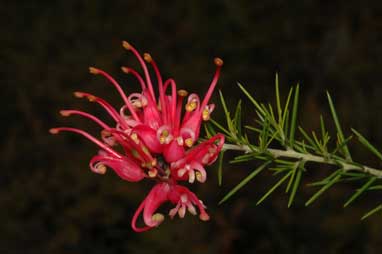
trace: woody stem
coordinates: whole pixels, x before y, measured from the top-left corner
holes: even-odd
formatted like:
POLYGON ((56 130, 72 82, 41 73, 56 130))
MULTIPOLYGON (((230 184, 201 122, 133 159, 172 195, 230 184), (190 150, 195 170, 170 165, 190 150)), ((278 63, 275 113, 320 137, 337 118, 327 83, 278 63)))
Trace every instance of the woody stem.
MULTIPOLYGON (((303 160, 307 162, 312 162, 333 165, 338 165, 345 171, 356 171, 366 173, 374 176, 378 178, 382 178, 382 170, 374 168, 364 165, 331 158, 328 158, 321 156, 308 153, 301 153, 296 151, 292 149, 284 150, 269 148, 267 148, 266 151, 275 158, 287 158, 298 159, 303 160)), ((248 145, 223 144, 223 150, 230 150, 243 151, 244 153, 259 152, 254 148, 251 149, 248 145)))

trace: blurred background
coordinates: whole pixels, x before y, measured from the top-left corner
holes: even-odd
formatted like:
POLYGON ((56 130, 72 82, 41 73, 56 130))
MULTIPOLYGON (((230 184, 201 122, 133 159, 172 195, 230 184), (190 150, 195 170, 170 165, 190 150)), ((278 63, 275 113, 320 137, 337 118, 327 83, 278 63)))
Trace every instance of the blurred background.
MULTIPOLYGON (((382 144, 382 88, 380 79, 382 67, 382 4, 378 1, 283 1, 279 0, 139 1, 126 0, 106 1, 51 0, 47 1, 15 1, 3 0, 0 4, 0 74, 2 105, 0 113, 2 138, 0 142, 1 169, 0 186, 0 252, 5 253, 291 253, 380 253, 382 246, 382 219, 380 214, 360 222, 361 215, 380 201, 378 194, 366 196, 347 209, 341 207, 356 186, 339 185, 326 193, 310 207, 304 208, 304 202, 316 189, 304 186, 300 189, 294 206, 287 208, 288 197, 279 189, 262 205, 256 207, 256 201, 277 180, 269 174, 262 174, 223 205, 217 206, 223 195, 254 169, 256 164, 224 165, 223 187, 217 185, 216 166, 209 168, 209 178, 206 184, 191 187, 207 205, 211 220, 205 223, 189 215, 184 219, 165 220, 160 228, 141 234, 134 233, 129 226, 135 210, 150 188, 150 184, 125 183, 110 171, 103 176, 93 174, 88 168, 88 161, 97 148, 83 138, 67 133, 57 136, 49 136, 48 129, 55 126, 69 125, 85 129, 96 135, 99 130, 92 123, 76 117, 64 119, 57 112, 63 108, 77 108, 107 117, 98 106, 73 97, 73 91, 86 91, 100 96, 119 107, 122 102, 116 91, 102 78, 88 74, 88 66, 96 66, 110 72, 130 92, 140 89, 134 79, 121 73, 120 65, 138 66, 136 60, 121 47, 121 40, 128 40, 142 52, 150 52, 159 65, 164 76, 175 78, 179 87, 204 94, 214 73, 213 57, 218 56, 224 59, 223 73, 218 86, 226 96, 229 105, 233 106, 240 98, 244 98, 246 121, 254 123, 255 117, 249 103, 238 90, 236 82, 240 82, 260 100, 266 102, 274 100, 274 75, 279 72, 281 87, 284 96, 290 86, 301 82, 300 124, 308 130, 318 129, 319 114, 330 117, 325 95, 326 89, 331 92, 347 135, 353 126, 376 144, 382 144)), ((368 165, 382 166, 357 144, 352 155, 368 165)), ((303 183, 319 179, 330 173, 329 168, 311 167, 303 183)), ((221 108, 219 104, 213 117, 222 122, 221 108)), ((218 104, 216 93, 212 100, 218 104)))

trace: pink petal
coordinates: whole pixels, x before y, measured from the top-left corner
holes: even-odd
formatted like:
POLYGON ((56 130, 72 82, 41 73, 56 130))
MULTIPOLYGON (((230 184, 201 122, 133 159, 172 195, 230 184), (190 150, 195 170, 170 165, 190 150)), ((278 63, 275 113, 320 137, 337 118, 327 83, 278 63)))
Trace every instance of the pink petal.
POLYGON ((126 157, 120 159, 105 155, 96 155, 91 159, 90 163, 90 167, 94 173, 105 173, 99 171, 99 167, 94 165, 104 165, 109 167, 113 169, 116 173, 118 175, 123 179, 132 182, 137 182, 141 180, 145 177, 144 171, 134 162, 126 157))
POLYGON ((157 153, 161 153, 163 148, 161 144, 160 144, 158 140, 156 131, 148 126, 146 125, 139 125, 133 128, 133 132, 136 132, 141 140, 143 141, 150 151, 150 152, 157 153))
POLYGON ((185 153, 184 147, 179 145, 177 141, 175 140, 174 140, 169 143, 169 144, 164 146, 163 153, 163 155, 166 161, 169 163, 176 161, 184 157, 185 153))
POLYGON ((143 218, 146 225, 150 227, 154 227, 159 225, 163 220, 164 219, 163 215, 158 213, 154 214, 161 204, 167 201, 168 199, 168 194, 170 190, 170 186, 166 183, 159 183, 155 185, 147 196, 145 200, 145 204, 143 212, 143 218))
MULTIPOLYGON (((143 121, 145 125, 147 125, 153 129, 156 130, 162 125, 162 120, 159 112, 157 106, 153 100, 146 96, 148 98, 147 102, 148 104, 143 109, 144 114, 143 117, 144 118, 143 121)), ((146 94, 148 93, 143 93, 146 94)))

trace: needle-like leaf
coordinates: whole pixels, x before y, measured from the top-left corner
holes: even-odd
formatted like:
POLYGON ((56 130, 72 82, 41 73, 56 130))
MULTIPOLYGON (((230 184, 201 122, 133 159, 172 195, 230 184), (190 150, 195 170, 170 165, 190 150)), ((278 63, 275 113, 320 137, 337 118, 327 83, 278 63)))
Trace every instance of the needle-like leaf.
POLYGON ((222 150, 219 156, 218 167, 218 185, 221 186, 222 184, 222 175, 223 161, 225 150, 222 150))
POLYGON ((279 82, 278 73, 276 73, 275 78, 275 85, 276 97, 276 101, 278 116, 278 120, 280 124, 282 120, 282 112, 281 103, 279 87, 279 82))
POLYGON ((344 205, 344 207, 346 207, 350 204, 363 193, 368 190, 368 188, 378 179, 375 177, 371 177, 360 189, 356 190, 356 191, 347 201, 344 205))
POLYGON ((258 205, 264 201, 271 193, 275 190, 284 182, 289 178, 292 173, 292 170, 290 170, 287 174, 276 183, 266 194, 262 196, 260 200, 255 204, 258 205))
POLYGON ((300 184, 302 175, 303 169, 300 165, 297 170, 297 173, 296 178, 294 182, 293 186, 289 199, 288 203, 288 207, 290 207, 292 204, 294 200, 295 196, 296 193, 299 185, 300 184))
POLYGON ((333 176, 328 183, 327 183, 317 192, 305 203, 305 206, 308 206, 313 202, 322 194, 333 185, 341 178, 341 175, 343 171, 344 170, 340 169, 336 171, 333 176))
POLYGON ((268 161, 264 163, 256 169, 250 174, 245 178, 237 185, 223 197, 219 203, 220 204, 221 204, 226 201, 239 190, 244 186, 252 179, 257 175, 263 170, 267 167, 266 166, 270 164, 271 162, 272 161, 268 161))
POLYGON ((297 123, 298 104, 299 94, 299 84, 297 84, 295 89, 293 101, 292 115, 291 120, 289 134, 289 138, 290 146, 292 147, 294 146, 294 142, 297 123))
POLYGON ((239 87, 243 92, 249 99, 260 113, 263 115, 265 115, 265 113, 263 109, 260 105, 250 94, 239 82, 238 85, 239 87))
MULTIPOLYGON (((338 119, 336 111, 331 97, 329 93, 330 92, 327 92, 327 96, 331 112, 339 138, 339 142, 342 143, 345 141, 344 135, 338 119)), ((345 142, 345 144, 343 147, 343 151, 345 154, 347 160, 352 161, 352 158, 349 151, 348 147, 345 142)))
POLYGON ((380 211, 382 211, 382 204, 378 206, 366 213, 361 219, 362 220, 363 220, 376 213, 380 211))
POLYGON ((354 129, 352 129, 353 133, 358 137, 359 141, 375 155, 381 160, 382 160, 382 153, 378 151, 378 149, 371 144, 366 138, 354 129))

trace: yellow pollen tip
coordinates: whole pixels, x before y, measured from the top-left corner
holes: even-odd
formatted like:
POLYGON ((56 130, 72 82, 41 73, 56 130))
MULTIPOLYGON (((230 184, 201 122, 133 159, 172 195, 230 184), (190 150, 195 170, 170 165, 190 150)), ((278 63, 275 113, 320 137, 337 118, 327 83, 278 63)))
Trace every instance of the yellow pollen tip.
POLYGON ((150 177, 151 178, 155 178, 156 177, 158 172, 157 169, 154 168, 148 171, 149 178, 150 177))
POLYGON ((105 174, 107 170, 107 167, 105 165, 101 164, 100 164, 98 165, 97 166, 97 172, 100 174, 105 174))
POLYGON ((162 136, 167 137, 169 134, 168 130, 164 130, 162 133, 162 136))
POLYGON ((191 102, 187 104, 186 105, 186 111, 190 112, 194 110, 196 107, 196 103, 195 102, 191 102))
POLYGON ((94 67, 89 67, 89 72, 92 74, 99 74, 99 70, 94 67))
POLYGON ((107 136, 111 136, 111 132, 107 130, 102 130, 101 133, 101 135, 107 136))
POLYGON ((208 119, 209 121, 210 116, 209 118, 210 114, 209 111, 205 109, 204 111, 203 109, 202 116, 203 120, 207 121, 208 119))
POLYGON ((151 164, 154 168, 157 164, 157 160, 155 159, 153 159, 151 163, 151 164))
POLYGON ((144 53, 143 56, 144 60, 149 63, 153 62, 152 61, 152 58, 150 54, 148 53, 144 53))
POLYGON ((121 69, 124 73, 128 74, 130 71, 128 67, 126 67, 122 66, 121 69))
POLYGON ((152 220, 159 223, 163 221, 164 219, 164 215, 159 213, 157 213, 152 216, 152 220))
POLYGON ((51 128, 50 130, 49 128, 49 132, 52 134, 58 134, 59 132, 59 130, 55 128, 51 128))
POLYGON ((84 96, 85 95, 81 92, 75 92, 73 93, 75 97, 79 98, 83 98, 84 96))
POLYGON ((202 174, 200 172, 196 172, 195 175, 196 175, 196 179, 200 182, 202 181, 202 174))
POLYGON ((131 134, 131 138, 134 140, 137 140, 138 138, 137 134, 135 132, 131 134))
POLYGON ((60 114, 65 117, 69 116, 72 114, 68 111, 66 110, 63 110, 59 111, 60 114))
POLYGON ((185 141, 186 146, 191 147, 193 143, 193 140, 191 138, 187 138, 185 141))
POLYGON ((177 93, 178 95, 182 97, 186 97, 188 94, 189 93, 185 90, 181 89, 182 90, 178 90, 177 93))
POLYGON ((204 221, 208 221, 210 218, 208 214, 204 213, 202 213, 202 215, 201 213, 199 217, 200 219, 200 220, 204 221))
POLYGON ((94 96, 88 96, 87 98, 90 102, 94 102, 96 99, 96 97, 94 96))
POLYGON ((217 57, 214 59, 214 61, 215 65, 219 67, 221 67, 224 63, 222 59, 217 57))
POLYGON ((126 50, 130 50, 132 48, 131 43, 130 45, 127 41, 123 41, 122 44, 122 45, 126 50))

